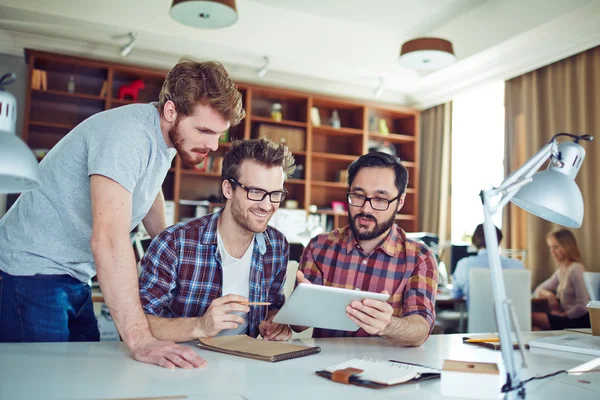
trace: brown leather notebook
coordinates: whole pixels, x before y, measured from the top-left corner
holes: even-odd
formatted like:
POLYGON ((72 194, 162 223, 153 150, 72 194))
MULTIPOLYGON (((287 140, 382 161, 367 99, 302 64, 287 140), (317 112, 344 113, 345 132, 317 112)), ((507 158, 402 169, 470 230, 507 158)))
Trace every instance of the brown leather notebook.
POLYGON ((260 360, 272 362, 276 362, 319 353, 322 349, 318 347, 305 346, 283 342, 266 341, 261 339, 255 339, 245 335, 237 335, 233 336, 225 336, 209 338, 201 338, 198 345, 201 349, 260 360))

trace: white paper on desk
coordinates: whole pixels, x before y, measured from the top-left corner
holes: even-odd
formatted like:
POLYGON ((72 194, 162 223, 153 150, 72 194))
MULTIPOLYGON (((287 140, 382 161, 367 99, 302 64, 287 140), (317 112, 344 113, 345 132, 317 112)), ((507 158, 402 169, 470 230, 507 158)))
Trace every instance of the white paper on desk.
POLYGON ((392 385, 409 381, 424 373, 440 373, 436 369, 408 364, 391 362, 380 360, 353 359, 337 365, 326 368, 326 371, 333 373, 334 371, 347 368, 356 368, 365 371, 355 375, 362 380, 370 381, 388 385, 392 385))

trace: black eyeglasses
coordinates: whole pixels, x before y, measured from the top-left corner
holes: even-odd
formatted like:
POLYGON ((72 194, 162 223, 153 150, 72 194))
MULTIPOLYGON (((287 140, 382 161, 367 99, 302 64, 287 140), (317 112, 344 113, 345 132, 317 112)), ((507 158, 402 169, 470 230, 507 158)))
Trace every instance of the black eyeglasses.
POLYGON ((392 199, 374 198, 367 197, 359 194, 348 192, 347 194, 347 198, 349 205, 357 207, 361 207, 368 201, 373 209, 379 211, 384 211, 388 210, 390 204, 400 198, 401 194, 392 199))
POLYGON ((286 197, 288 193, 284 187, 283 191, 276 191, 268 192, 262 189, 257 188, 247 187, 242 184, 233 178, 227 178, 227 180, 235 186, 236 185, 244 189, 247 193, 247 198, 252 201, 263 201, 266 196, 269 196, 270 201, 273 203, 279 203, 283 202, 286 197))

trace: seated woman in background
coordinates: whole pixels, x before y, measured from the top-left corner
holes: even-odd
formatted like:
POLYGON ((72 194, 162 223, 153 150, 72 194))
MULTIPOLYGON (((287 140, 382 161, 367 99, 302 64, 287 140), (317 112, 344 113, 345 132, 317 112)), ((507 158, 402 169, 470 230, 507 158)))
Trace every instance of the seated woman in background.
POLYGON ((559 267, 551 277, 539 285, 534 292, 534 297, 548 299, 549 313, 537 312, 532 314, 532 319, 533 330, 559 330, 571 328, 590 328, 590 322, 586 305, 589 299, 583 276, 584 268, 574 235, 568 229, 562 229, 551 232, 547 237, 548 248, 559 267))

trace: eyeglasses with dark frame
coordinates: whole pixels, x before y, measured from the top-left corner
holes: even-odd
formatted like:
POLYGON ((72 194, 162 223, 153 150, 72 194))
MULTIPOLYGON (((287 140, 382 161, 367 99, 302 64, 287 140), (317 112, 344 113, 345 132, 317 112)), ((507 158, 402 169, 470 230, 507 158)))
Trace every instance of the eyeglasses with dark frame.
POLYGON ((347 192, 347 198, 348 204, 355 207, 361 207, 368 201, 373 209, 377 211, 387 211, 391 203, 397 200, 402 196, 400 194, 392 199, 386 199, 375 197, 367 197, 357 193, 347 192))
POLYGON ((245 190, 247 194, 247 198, 252 201, 263 201, 267 195, 271 203, 282 203, 287 196, 288 192, 284 187, 282 191, 276 191, 268 192, 262 189, 250 187, 247 187, 235 179, 233 178, 226 178, 232 185, 238 186, 245 190))

